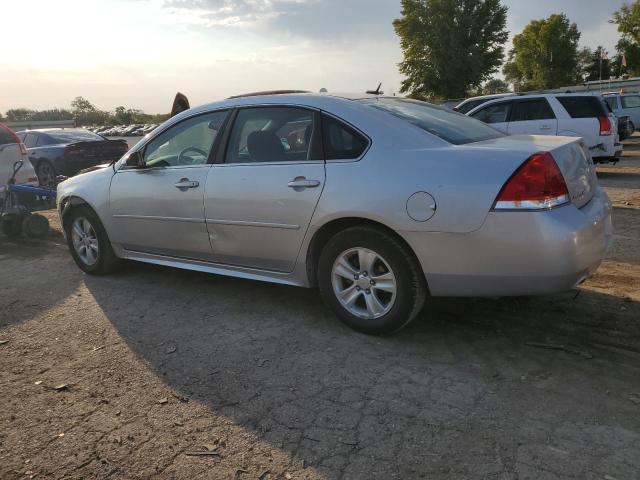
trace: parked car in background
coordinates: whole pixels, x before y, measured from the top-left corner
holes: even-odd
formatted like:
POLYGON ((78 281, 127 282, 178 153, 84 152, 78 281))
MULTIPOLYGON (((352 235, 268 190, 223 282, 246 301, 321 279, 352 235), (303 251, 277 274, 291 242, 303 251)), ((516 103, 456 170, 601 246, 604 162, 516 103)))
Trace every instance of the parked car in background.
POLYGON ((466 99, 454 107, 453 108, 454 111, 465 114, 477 107, 491 100, 495 100, 503 98, 514 95, 516 95, 512 93, 507 93, 503 94, 498 94, 481 96, 473 97, 466 99))
POLYGON ((582 138, 506 135, 477 120, 426 103, 395 97, 347 97, 324 94, 253 95, 230 99, 178 113, 141 142, 111 168, 101 168, 58 184, 58 207, 70 251, 79 268, 90 274, 109 274, 125 259, 303 287, 318 286, 323 299, 347 325, 367 333, 390 333, 403 327, 419 313, 426 296, 487 296, 534 295, 569 290, 593 273, 604 257, 612 237, 610 201, 599 183, 582 138))
POLYGON ((16 180, 16 184, 27 184, 38 185, 38 180, 36 174, 32 166, 28 160, 28 153, 26 147, 15 133, 10 128, 5 125, 0 123, 0 198, 4 197, 6 186, 13 173, 16 162, 22 161, 23 165, 17 173, 16 180))
POLYGON ((604 95, 605 100, 615 115, 620 116, 629 116, 634 131, 640 127, 640 93, 627 93, 623 94, 617 93, 609 93, 604 95))
POLYGON ((520 95, 486 102, 467 113, 467 115, 489 124, 506 134, 518 134, 572 136, 584 138, 595 163, 617 162, 622 152, 623 147, 619 140, 617 130, 618 120, 609 110, 602 97, 595 94, 582 94, 565 93, 561 94, 540 94, 520 95))
POLYGON ((57 175, 68 176, 73 176, 83 169, 97 165, 114 161, 123 156, 128 149, 127 142, 120 140, 109 140, 99 135, 83 129, 45 129, 41 130, 30 130, 18 132, 18 136, 27 147, 29 160, 36 172, 41 186, 55 186, 57 175))

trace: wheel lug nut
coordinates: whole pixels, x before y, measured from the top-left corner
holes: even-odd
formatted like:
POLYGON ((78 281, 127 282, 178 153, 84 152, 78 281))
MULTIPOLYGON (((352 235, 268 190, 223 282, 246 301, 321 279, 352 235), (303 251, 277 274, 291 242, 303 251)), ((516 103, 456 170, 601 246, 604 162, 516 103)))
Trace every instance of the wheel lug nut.
POLYGON ((368 276, 368 274, 365 270, 365 272, 363 272, 363 276, 366 277, 368 276))
POLYGON ((374 286, 375 285, 375 281, 371 280, 370 283, 370 285, 374 286))
POLYGON ((357 286, 356 289, 357 291, 361 291, 361 287, 357 286))
POLYGON ((359 275, 357 274, 355 274, 354 277, 355 280, 358 280, 359 279, 359 275))
POLYGON ((365 293, 368 295, 371 294, 371 290, 370 289, 366 289, 365 293))

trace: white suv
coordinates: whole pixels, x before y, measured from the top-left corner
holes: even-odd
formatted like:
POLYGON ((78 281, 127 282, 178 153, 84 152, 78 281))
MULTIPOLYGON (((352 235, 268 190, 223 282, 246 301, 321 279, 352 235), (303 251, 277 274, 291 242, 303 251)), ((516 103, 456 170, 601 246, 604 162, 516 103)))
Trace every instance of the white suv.
POLYGON ((0 198, 3 198, 7 183, 13 174, 14 164, 20 160, 24 163, 16 176, 16 183, 38 185, 38 180, 34 170, 28 159, 27 150, 25 146, 11 129, 0 123, 0 198))
POLYGON ((622 145, 619 141, 617 129, 617 120, 604 101, 601 95, 565 93, 561 94, 544 94, 520 95, 486 102, 466 114, 482 121, 508 134, 556 135, 582 137, 590 150, 594 163, 617 162, 622 152, 622 145))

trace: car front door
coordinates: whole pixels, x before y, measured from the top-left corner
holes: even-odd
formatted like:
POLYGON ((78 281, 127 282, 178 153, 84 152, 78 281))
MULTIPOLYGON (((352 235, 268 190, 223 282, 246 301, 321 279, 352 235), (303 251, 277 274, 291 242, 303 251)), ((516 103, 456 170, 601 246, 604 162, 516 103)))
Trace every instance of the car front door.
POLYGON ((212 168, 207 180, 205 202, 207 225, 214 261, 222 264, 284 272, 292 271, 313 214, 324 186, 325 169, 319 125, 319 112, 301 107, 286 106, 243 107, 237 111, 228 136, 226 152, 212 168))
POLYGON ((124 167, 119 169, 113 178, 110 193, 110 205, 112 216, 112 241, 120 244, 129 251, 199 260, 211 260, 211 247, 207 233, 203 204, 205 187, 211 164, 210 160, 217 146, 216 139, 227 117, 228 111, 216 111, 190 117, 172 126, 151 140, 141 152, 145 165, 141 167, 124 167))
POLYGON ((546 98, 535 98, 537 99, 518 100, 513 102, 507 133, 511 135, 516 134, 547 135, 557 135, 558 127, 558 122, 554 113, 546 98))
POLYGON ((640 95, 625 95, 620 97, 621 104, 622 108, 622 115, 628 115, 631 119, 633 123, 635 128, 640 127, 640 95))
POLYGON ((505 133, 508 131, 508 120, 512 103, 511 101, 502 101, 504 102, 492 103, 478 110, 472 114, 470 116, 484 122, 505 133))

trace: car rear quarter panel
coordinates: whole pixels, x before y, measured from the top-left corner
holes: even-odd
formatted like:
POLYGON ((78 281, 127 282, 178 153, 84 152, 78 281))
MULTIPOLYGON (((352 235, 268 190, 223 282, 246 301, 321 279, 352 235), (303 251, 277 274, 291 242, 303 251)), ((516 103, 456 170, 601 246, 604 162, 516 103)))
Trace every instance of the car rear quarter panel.
MULTIPOLYGON (((468 233, 481 227, 501 188, 511 175, 534 152, 549 149, 550 137, 504 137, 497 140, 467 145, 426 148, 404 148, 398 137, 393 142, 385 136, 374 137, 371 149, 362 160, 349 162, 328 162, 326 166, 326 185, 312 222, 312 227, 317 227, 337 218, 346 217, 361 217, 382 223, 396 230, 430 232, 468 233), (413 220, 407 213, 407 202, 410 196, 417 192, 426 192, 434 198, 436 203, 436 212, 429 220, 422 222, 413 220)), ((404 128, 415 128, 409 124, 404 128)))

